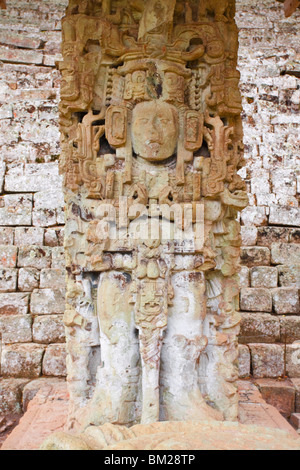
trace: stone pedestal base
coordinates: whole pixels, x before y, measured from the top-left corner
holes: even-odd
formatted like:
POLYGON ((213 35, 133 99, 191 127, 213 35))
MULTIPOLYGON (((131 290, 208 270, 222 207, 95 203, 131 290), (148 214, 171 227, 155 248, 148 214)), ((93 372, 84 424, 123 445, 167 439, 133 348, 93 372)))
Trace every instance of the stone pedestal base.
POLYGON ((75 436, 67 432, 66 427, 68 408, 68 395, 66 385, 62 384, 43 388, 29 404, 28 409, 18 425, 4 443, 1 450, 38 450, 41 446, 45 449, 80 450, 98 449, 103 450, 196 450, 210 449, 214 450, 263 449, 281 450, 288 449, 300 450, 300 440, 296 432, 274 407, 267 404, 262 398, 257 388, 249 382, 240 381, 239 386, 239 423, 211 421, 195 422, 162 422, 149 425, 139 425, 129 429, 108 424, 101 427, 91 426, 81 435, 75 436))
POLYGON ((62 383, 43 387, 29 403, 26 412, 18 424, 3 444, 1 450, 38 450, 43 441, 50 435, 56 432, 63 431, 67 422, 68 412, 68 404, 69 398, 66 383, 62 383))
POLYGON ((49 437, 41 446, 41 450, 75 450, 132 451, 148 450, 155 451, 186 450, 190 451, 201 450, 300 450, 300 438, 295 437, 283 430, 252 425, 244 425, 239 423, 211 421, 203 421, 201 422, 159 422, 148 425, 137 425, 130 429, 120 426, 109 424, 100 427, 92 426, 79 436, 74 436, 64 433, 57 433, 49 437))

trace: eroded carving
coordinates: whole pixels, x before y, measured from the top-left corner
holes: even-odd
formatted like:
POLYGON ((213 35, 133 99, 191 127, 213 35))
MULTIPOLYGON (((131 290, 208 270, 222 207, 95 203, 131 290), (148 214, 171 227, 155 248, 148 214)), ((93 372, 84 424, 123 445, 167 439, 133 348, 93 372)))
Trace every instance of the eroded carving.
POLYGON ((65 315, 68 345, 68 377, 71 399, 70 426, 100 425, 106 422, 129 425, 165 420, 237 419, 236 363, 239 321, 237 272, 241 239, 237 213, 247 205, 246 187, 237 172, 243 165, 241 98, 238 87, 237 54, 237 29, 234 22, 234 0, 203 1, 145 0, 75 1, 70 2, 63 24, 63 44, 61 118, 62 148, 61 171, 65 178, 66 218, 65 243, 68 278, 67 309, 65 315))

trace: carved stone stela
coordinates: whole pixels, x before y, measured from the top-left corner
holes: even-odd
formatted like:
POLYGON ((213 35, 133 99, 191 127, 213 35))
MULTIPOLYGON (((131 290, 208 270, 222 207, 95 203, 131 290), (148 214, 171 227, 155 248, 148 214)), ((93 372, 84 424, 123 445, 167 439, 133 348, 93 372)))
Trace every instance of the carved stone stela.
POLYGON ((64 320, 66 326, 68 355, 67 361, 70 396, 70 428, 109 423, 131 426, 138 423, 215 419, 237 420, 237 337, 240 319, 238 308, 238 264, 241 239, 237 213, 247 205, 246 186, 237 173, 243 164, 241 104, 237 66, 238 33, 234 20, 235 0, 71 0, 63 21, 63 62, 59 63, 62 76, 60 115, 62 153, 60 167, 64 178, 66 209, 65 245, 67 265, 67 304, 64 320), (179 240, 173 233, 187 228, 194 236, 202 214, 201 236, 179 240), (149 235, 149 220, 158 229, 149 235), (180 218, 175 215, 176 208, 182 210, 180 218))

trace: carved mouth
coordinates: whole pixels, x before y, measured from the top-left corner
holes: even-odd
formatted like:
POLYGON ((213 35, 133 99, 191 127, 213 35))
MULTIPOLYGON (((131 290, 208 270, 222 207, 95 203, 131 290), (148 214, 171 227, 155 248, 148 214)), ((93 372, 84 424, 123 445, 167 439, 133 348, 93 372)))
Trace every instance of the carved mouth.
POLYGON ((161 144, 159 142, 155 141, 146 141, 146 144, 148 148, 149 149, 155 154, 159 153, 159 152, 161 148, 161 144))

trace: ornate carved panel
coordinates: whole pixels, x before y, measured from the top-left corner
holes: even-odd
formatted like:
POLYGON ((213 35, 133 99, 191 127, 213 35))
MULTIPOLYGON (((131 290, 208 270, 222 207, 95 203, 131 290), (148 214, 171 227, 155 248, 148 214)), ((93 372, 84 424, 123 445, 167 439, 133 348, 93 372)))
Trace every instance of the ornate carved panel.
POLYGON ((63 61, 60 65, 62 80, 60 112, 62 154, 60 167, 65 179, 66 221, 65 244, 68 275, 67 309, 65 315, 68 345, 68 378, 71 398, 70 425, 101 424, 107 422, 130 425, 140 422, 218 418, 232 420, 237 419, 237 337, 240 319, 238 312, 238 264, 241 239, 237 213, 247 205, 246 187, 237 172, 243 165, 242 128, 240 114, 242 109, 237 66, 237 28, 234 21, 235 0, 89 0, 71 0, 63 21, 63 61))

